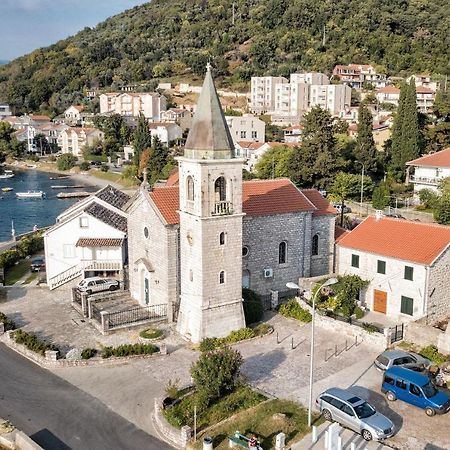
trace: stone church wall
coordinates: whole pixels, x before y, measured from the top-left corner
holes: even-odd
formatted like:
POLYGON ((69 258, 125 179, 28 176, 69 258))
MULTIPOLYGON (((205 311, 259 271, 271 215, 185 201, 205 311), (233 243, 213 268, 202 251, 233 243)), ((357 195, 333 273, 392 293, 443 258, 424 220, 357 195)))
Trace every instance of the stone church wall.
POLYGON ((248 255, 242 258, 243 270, 250 271, 250 288, 262 295, 270 294, 270 291, 287 291, 286 282, 296 282, 301 277, 309 277, 311 264, 311 227, 312 217, 310 213, 291 213, 279 215, 255 217, 244 216, 243 224, 243 246, 248 247, 248 255), (283 241, 287 242, 287 262, 279 265, 279 244, 283 241), (273 277, 264 277, 264 269, 273 269, 273 277))
POLYGON ((319 216, 313 216, 312 225, 312 236, 319 234, 319 250, 318 255, 311 255, 311 272, 310 276, 314 277, 327 274, 332 273, 333 269, 334 245, 335 217, 330 215, 323 215, 319 216))
POLYGON ((436 261, 429 269, 428 296, 428 303, 427 312, 429 316, 429 322, 433 323, 450 317, 450 264, 450 248, 448 248, 436 261))
POLYGON ((128 229, 130 288, 131 296, 141 303, 144 303, 140 265, 136 264, 139 259, 144 258, 149 261, 155 271, 149 274, 150 304, 163 304, 178 301, 178 285, 177 281, 178 267, 178 226, 165 226, 150 203, 141 194, 129 211, 128 229), (144 227, 148 227, 149 233, 148 239, 144 235, 144 227))

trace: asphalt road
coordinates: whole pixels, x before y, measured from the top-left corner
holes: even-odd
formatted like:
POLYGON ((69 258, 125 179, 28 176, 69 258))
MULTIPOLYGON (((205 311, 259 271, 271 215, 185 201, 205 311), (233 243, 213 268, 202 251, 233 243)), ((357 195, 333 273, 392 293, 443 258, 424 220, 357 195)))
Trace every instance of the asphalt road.
POLYGON ((17 428, 22 430, 46 450, 115 450, 130 450, 134 449, 159 450, 172 449, 168 445, 149 435, 106 407, 103 403, 49 372, 43 369, 4 346, 0 343, 0 417, 11 421, 17 428))

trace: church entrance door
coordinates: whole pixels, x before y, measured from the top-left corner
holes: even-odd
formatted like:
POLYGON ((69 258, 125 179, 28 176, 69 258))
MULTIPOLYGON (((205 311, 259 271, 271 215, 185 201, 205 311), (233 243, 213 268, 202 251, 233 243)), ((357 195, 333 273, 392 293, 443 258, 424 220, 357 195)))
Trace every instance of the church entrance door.
POLYGON ((149 282, 148 278, 144 278, 144 296, 145 304, 149 304, 149 295, 150 297, 149 288, 149 282))

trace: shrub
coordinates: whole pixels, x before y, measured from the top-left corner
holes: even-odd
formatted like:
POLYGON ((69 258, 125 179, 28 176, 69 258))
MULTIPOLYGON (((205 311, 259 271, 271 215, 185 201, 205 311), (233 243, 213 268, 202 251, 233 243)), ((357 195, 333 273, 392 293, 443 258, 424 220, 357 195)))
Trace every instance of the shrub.
POLYGON ((74 167, 77 160, 77 157, 69 153, 68 154, 64 154, 59 157, 57 161, 57 166, 58 170, 64 171, 69 170, 74 167))
POLYGON ((150 328, 142 331, 139 334, 140 337, 146 339, 155 339, 161 337, 163 334, 162 330, 150 328))
POLYGON ((249 328, 241 328, 243 329, 235 330, 231 331, 229 335, 224 340, 228 343, 235 343, 243 340, 248 339, 255 337, 255 333, 253 329, 249 328))
POLYGON ((35 154, 31 155, 28 158, 28 160, 35 162, 38 162, 39 160, 39 156, 35 154))
POLYGON ((114 348, 112 347, 104 347, 102 351, 102 358, 108 358, 112 356, 121 357, 129 356, 134 355, 151 354, 155 353, 159 351, 159 347, 152 344, 124 344, 114 348))
POLYGON ((253 328, 254 331, 256 336, 262 336, 267 334, 272 330, 272 326, 266 323, 261 323, 259 324, 253 328))
POLYGON ((360 307, 356 307, 354 311, 355 318, 358 320, 360 319, 364 316, 364 312, 360 307))
POLYGON ((16 343, 24 345, 30 350, 45 356, 45 351, 49 350, 58 351, 60 350, 57 347, 42 340, 41 340, 35 335, 31 333, 27 333, 22 330, 18 330, 14 332, 13 336, 16 343))
POLYGON ((449 357, 438 352, 438 351, 437 347, 433 345, 429 345, 421 349, 419 353, 422 356, 431 360, 434 364, 439 365, 444 363, 449 360, 449 357))
POLYGON ((208 352, 213 350, 223 345, 224 344, 224 340, 220 338, 204 338, 200 343, 199 348, 201 352, 208 352))
POLYGON ((367 322, 363 322, 362 327, 363 329, 369 333, 371 333, 379 331, 378 327, 372 324, 367 322))
POLYGON ((262 304, 260 296, 255 292, 246 288, 242 289, 243 302, 243 306, 246 325, 252 324, 258 322, 262 319, 264 313, 262 304))
POLYGON ((224 395, 233 391, 235 387, 240 373, 240 369, 243 362, 243 358, 239 352, 226 346, 206 353, 202 353, 197 362, 192 365, 191 371, 191 375, 199 395, 203 397, 207 405, 224 395))
POLYGON ((283 304, 279 307, 279 312, 281 315, 299 320, 303 322, 311 322, 312 317, 310 312, 302 308, 295 298, 291 298, 287 303, 283 304))
POLYGON ((57 161, 56 160, 56 159, 55 155, 49 155, 48 157, 48 161, 51 162, 57 161))
POLYGON ((85 360, 89 359, 93 357, 97 354, 97 350, 93 348, 85 348, 81 353, 81 358, 85 360))
POLYGON ((80 165, 80 170, 83 171, 88 171, 90 169, 90 165, 87 161, 83 161, 80 165))
POLYGON ((165 392, 168 397, 174 399, 178 398, 179 394, 179 379, 174 379, 176 380, 169 379, 165 387, 165 392))
POLYGON ((100 167, 100 170, 103 172, 108 172, 109 168, 108 165, 104 164, 103 163, 100 167))
POLYGON ((7 317, 4 313, 0 312, 0 323, 3 323, 4 325, 4 331, 14 330, 16 327, 15 322, 7 318, 7 317))

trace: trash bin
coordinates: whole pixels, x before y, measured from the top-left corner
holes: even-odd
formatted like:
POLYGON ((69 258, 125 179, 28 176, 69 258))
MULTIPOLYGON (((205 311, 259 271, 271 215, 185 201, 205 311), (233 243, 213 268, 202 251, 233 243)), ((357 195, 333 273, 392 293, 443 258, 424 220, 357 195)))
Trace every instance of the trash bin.
POLYGON ((203 450, 213 450, 213 439, 210 437, 205 437, 203 440, 203 450))

